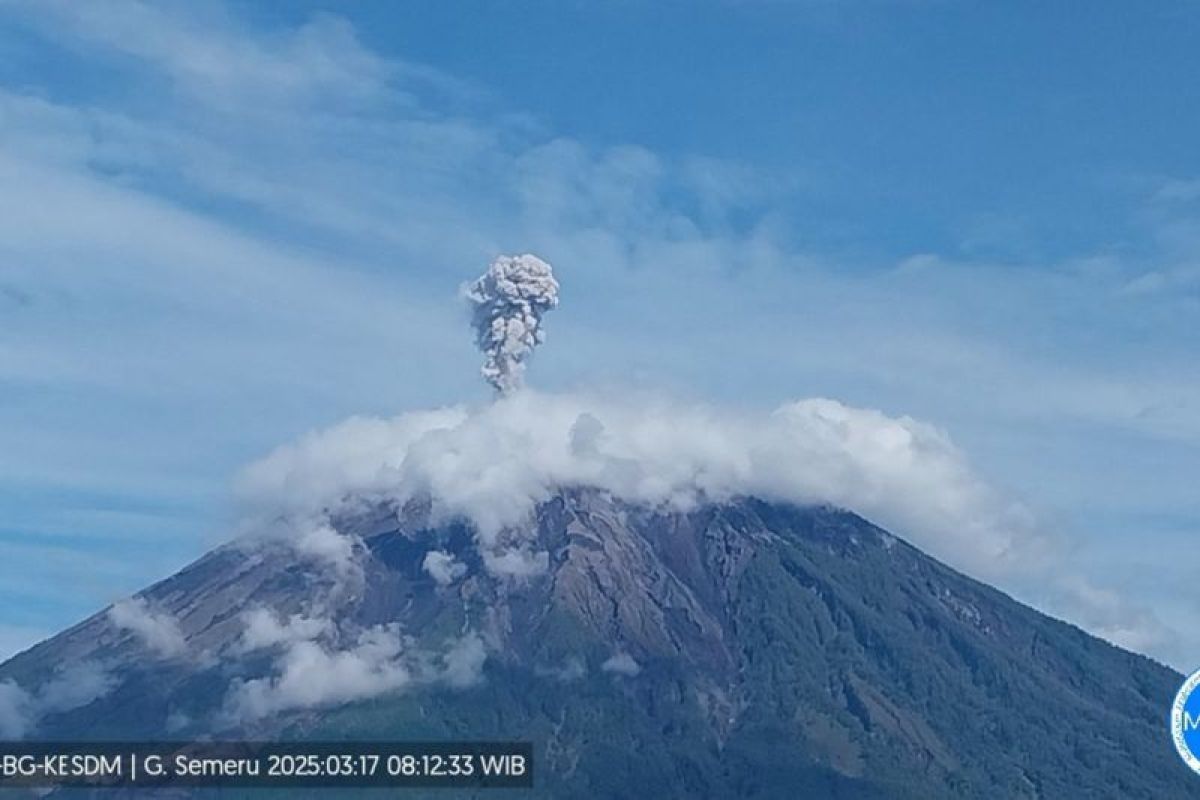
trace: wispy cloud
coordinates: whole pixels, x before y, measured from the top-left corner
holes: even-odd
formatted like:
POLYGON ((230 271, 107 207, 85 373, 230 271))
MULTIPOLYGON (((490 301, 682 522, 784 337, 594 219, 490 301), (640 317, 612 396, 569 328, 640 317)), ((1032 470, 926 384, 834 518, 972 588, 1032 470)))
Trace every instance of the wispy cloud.
POLYGON ((81 708, 107 695, 116 685, 116 679, 103 664, 93 661, 80 661, 60 668, 34 692, 27 691, 12 680, 0 681, 0 737, 11 740, 23 738, 35 730, 44 717, 81 708))
POLYGON ((108 617, 112 625, 121 630, 131 632, 143 646, 162 658, 172 658, 180 656, 186 651, 187 644, 178 622, 167 612, 151 608, 145 600, 139 597, 135 597, 114 604, 109 610, 108 617))
POLYGON ((351 641, 339 645, 328 640, 329 627, 302 631, 294 619, 286 628, 287 634, 280 642, 285 644, 276 662, 276 675, 232 684, 221 713, 224 723, 230 725, 251 724, 261 719, 290 711, 354 702, 422 685, 440 684, 453 689, 464 689, 480 682, 487 653, 482 641, 476 634, 468 633, 447 643, 445 650, 436 656, 419 648, 394 625, 382 625, 363 630, 351 641))

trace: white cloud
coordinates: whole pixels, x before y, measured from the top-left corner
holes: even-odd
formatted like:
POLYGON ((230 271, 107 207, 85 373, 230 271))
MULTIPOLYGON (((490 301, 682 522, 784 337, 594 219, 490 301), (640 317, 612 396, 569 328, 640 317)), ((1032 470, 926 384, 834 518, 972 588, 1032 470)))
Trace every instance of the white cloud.
POLYGON ((302 524, 299 529, 290 531, 289 540, 300 553, 328 563, 340 577, 347 577, 358 572, 358 563, 355 556, 356 552, 357 538, 337 531, 325 522, 313 522, 309 524, 302 524))
POLYGON ((33 724, 35 716, 32 697, 12 680, 0 681, 0 739, 22 739, 33 724))
POLYGON ((293 709, 339 704, 375 696, 404 687, 411 681, 410 670, 400 661, 404 644, 397 626, 377 626, 364 631, 352 647, 337 651, 314 641, 294 641, 280 660, 280 673, 276 676, 251 680, 234 686, 227 701, 228 712, 234 720, 252 721, 293 709))
POLYGON ((404 501, 429 495, 438 515, 467 517, 479 528, 482 553, 492 572, 529 575, 545 569, 545 554, 522 551, 509 530, 523 522, 534 506, 563 487, 590 486, 637 503, 688 508, 703 500, 721 501, 747 495, 803 504, 829 503, 854 510, 903 534, 928 551, 976 574, 998 574, 1045 561, 1051 546, 1027 510, 997 493, 973 472, 966 459, 943 432, 907 417, 897 418, 823 399, 797 401, 765 414, 738 413, 647 398, 617 399, 525 391, 477 410, 451 409, 402 415, 390 421, 357 419, 280 449, 246 470, 239 485, 250 507, 306 515, 337 510, 346 498, 404 501))
POLYGON ((438 550, 434 550, 426 553, 421 566, 439 585, 444 586, 450 585, 467 573, 467 566, 458 561, 453 554, 438 550))
POLYGON ((532 551, 523 547, 499 547, 485 546, 482 551, 482 556, 485 567, 492 575, 509 577, 519 581, 525 580, 544 573, 549 569, 549 554, 544 551, 532 551))
MULTIPOLYGON (((275 664, 276 674, 234 684, 226 697, 223 715, 228 724, 247 723, 292 710, 336 705, 365 699, 404 689, 412 685, 436 683, 458 689, 476 685, 481 679, 487 651, 481 638, 472 631, 449 641, 443 653, 432 654, 417 647, 411 639, 403 636, 397 623, 364 629, 348 647, 339 647, 332 642, 306 639, 288 630, 286 648, 275 664)), ((331 638, 336 634, 331 626, 323 626, 319 634, 331 638)), ((270 632, 279 633, 279 628, 270 628, 270 632)))
POLYGON ((37 706, 39 713, 44 714, 69 711, 88 705, 96 700, 108 695, 117 684, 117 678, 106 666, 98 662, 87 660, 66 665, 47 682, 37 689, 37 706))
POLYGON ((151 608, 144 598, 134 597, 114 604, 109 611, 109 621, 118 628, 132 632, 148 649, 165 658, 173 658, 182 655, 186 649, 186 642, 177 622, 170 614, 151 608))
POLYGON ((532 508, 565 487, 594 487, 634 503, 681 509, 748 496, 799 504, 828 504, 855 511, 958 569, 1034 596, 1052 612, 1081 622, 1097 633, 1123 646, 1161 646, 1169 633, 1152 612, 1137 609, 1111 591, 1079 590, 1088 584, 1070 564, 1067 544, 1047 533, 1032 512, 983 480, 945 432, 924 422, 819 398, 790 402, 769 413, 737 412, 654 397, 541 393, 525 390, 479 409, 451 408, 405 414, 390 420, 357 418, 279 449, 245 470, 239 483, 242 497, 256 516, 308 519, 379 502, 403 503, 430 497, 435 518, 464 517, 476 525, 478 550, 489 574, 525 580, 547 571, 549 554, 530 549, 527 523, 532 508))
POLYGON ((88 659, 62 667, 34 692, 27 691, 11 680, 0 681, 0 739, 21 739, 35 729, 44 716, 73 710, 87 705, 109 694, 116 685, 116 677, 102 664, 88 659))
POLYGON ((288 645, 302 641, 311 641, 331 633, 333 627, 332 621, 326 618, 307 616, 297 613, 282 621, 270 608, 258 608, 245 612, 242 616, 245 627, 238 647, 246 652, 283 644, 288 645))
POLYGON ((315 17, 284 36, 256 40, 232 18, 211 7, 205 12, 195 8, 166 8, 143 2, 98 2, 84 5, 48 0, 24 4, 32 18, 52 27, 59 35, 95 46, 112 48, 170 76, 178 89, 191 99, 200 98, 227 108, 261 104, 334 102, 344 106, 376 99, 384 90, 390 69, 388 63, 360 45, 351 27, 344 21, 329 15, 315 17))
POLYGON ((443 683, 454 688, 466 688, 478 684, 482 679, 482 670, 487 657, 486 649, 481 637, 472 632, 465 635, 452 643, 441 657, 443 668, 439 678, 443 683))
POLYGON ((624 652, 618 652, 602 663, 601 668, 603 671, 626 676, 631 677, 638 675, 641 671, 641 667, 633 657, 624 652))

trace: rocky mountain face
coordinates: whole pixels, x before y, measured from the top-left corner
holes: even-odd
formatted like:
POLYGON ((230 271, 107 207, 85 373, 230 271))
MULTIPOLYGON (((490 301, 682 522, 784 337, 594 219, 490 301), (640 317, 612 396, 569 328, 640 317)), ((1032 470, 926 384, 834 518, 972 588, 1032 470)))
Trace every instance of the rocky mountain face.
POLYGON ((534 742, 538 795, 550 797, 1163 798, 1194 796, 1200 784, 1174 756, 1164 722, 1180 675, 1141 656, 1118 649, 951 570, 851 512, 743 500, 680 512, 634 507, 599 492, 570 490, 539 506, 523 536, 529 553, 544 553, 523 576, 496 577, 488 570, 466 524, 432 525, 421 509, 375 509, 337 523, 358 542, 351 564, 338 566, 281 545, 223 547, 143 593, 137 625, 104 612, 6 662, 0 675, 32 698, 47 698, 25 732, 29 737, 122 739, 275 736, 318 739, 520 739, 534 742), (96 696, 55 703, 48 687, 81 662, 103 670, 96 696))

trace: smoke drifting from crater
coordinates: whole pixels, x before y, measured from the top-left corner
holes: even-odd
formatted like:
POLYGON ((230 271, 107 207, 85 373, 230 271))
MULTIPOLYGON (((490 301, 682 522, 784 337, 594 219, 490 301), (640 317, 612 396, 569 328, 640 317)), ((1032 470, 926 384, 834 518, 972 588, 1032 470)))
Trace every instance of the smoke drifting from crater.
POLYGON ((525 363, 537 345, 543 341, 542 318, 546 312, 557 306, 559 287, 549 264, 530 254, 514 256, 500 256, 493 261, 485 274, 464 288, 464 294, 473 306, 473 323, 477 345, 486 357, 481 373, 500 395, 507 395, 521 386, 525 363))

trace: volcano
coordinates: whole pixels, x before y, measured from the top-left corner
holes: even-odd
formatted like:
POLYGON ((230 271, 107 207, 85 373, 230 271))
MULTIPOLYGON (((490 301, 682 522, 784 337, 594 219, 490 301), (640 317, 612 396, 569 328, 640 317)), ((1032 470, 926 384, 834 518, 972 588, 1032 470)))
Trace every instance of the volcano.
POLYGON ((356 555, 350 574, 276 541, 225 545, 139 595, 141 606, 174 621, 181 649, 163 648, 109 609, 0 665, 0 678, 35 698, 71 664, 103 665, 105 690, 74 704, 49 704, 25 733, 32 739, 278 738, 291 739, 508 739, 534 742, 538 797, 1163 798, 1194 796, 1194 778, 1172 753, 1163 722, 1180 674, 1042 614, 939 563, 891 534, 848 511, 739 499, 679 511, 631 504, 599 491, 576 489, 538 504, 521 536, 545 557, 524 575, 497 575, 486 568, 468 522, 435 522, 420 505, 371 507, 335 521, 356 555))

